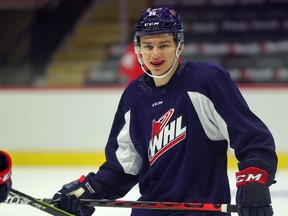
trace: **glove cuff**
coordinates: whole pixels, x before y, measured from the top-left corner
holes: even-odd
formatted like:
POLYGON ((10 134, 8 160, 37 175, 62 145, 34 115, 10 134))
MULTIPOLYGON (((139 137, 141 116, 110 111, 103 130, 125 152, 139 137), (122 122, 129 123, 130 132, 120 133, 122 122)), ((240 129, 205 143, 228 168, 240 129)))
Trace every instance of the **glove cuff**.
POLYGON ((256 167, 250 167, 237 172, 236 173, 236 186, 239 187, 244 186, 242 185, 253 183, 257 183, 261 184, 266 185, 268 178, 268 174, 266 171, 256 167))
POLYGON ((3 159, 6 160, 7 166, 1 169, 0 167, 0 185, 7 183, 10 179, 12 174, 12 160, 9 154, 3 151, 0 151, 1 158, 5 158, 3 159))
POLYGON ((266 172, 267 172, 267 180, 265 184, 266 186, 270 186, 272 184, 276 183, 275 177, 276 167, 273 168, 273 166, 267 162, 264 161, 258 158, 252 158, 254 159, 250 159, 244 160, 239 163, 238 164, 239 171, 241 172, 241 171, 251 167, 255 167, 266 172))
POLYGON ((87 176, 83 175, 78 179, 78 182, 83 185, 84 189, 86 193, 89 193, 88 197, 93 196, 95 196, 97 193, 96 188, 95 190, 92 184, 91 186, 91 177, 94 178, 92 177, 96 174, 92 173, 89 173, 87 176))

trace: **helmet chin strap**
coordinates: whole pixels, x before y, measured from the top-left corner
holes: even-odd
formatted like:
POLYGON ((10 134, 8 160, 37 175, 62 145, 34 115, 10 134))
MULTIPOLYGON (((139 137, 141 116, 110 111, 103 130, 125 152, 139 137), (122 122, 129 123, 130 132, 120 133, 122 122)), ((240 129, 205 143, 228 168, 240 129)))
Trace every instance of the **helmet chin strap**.
POLYGON ((180 55, 178 52, 179 49, 181 45, 179 44, 181 43, 179 43, 176 50, 176 57, 173 64, 172 65, 164 74, 160 75, 153 75, 149 73, 145 69, 143 61, 139 54, 137 54, 137 57, 140 64, 141 68, 145 74, 146 73, 149 76, 153 78, 155 78, 160 79, 165 77, 169 74, 170 74, 176 63, 180 55))

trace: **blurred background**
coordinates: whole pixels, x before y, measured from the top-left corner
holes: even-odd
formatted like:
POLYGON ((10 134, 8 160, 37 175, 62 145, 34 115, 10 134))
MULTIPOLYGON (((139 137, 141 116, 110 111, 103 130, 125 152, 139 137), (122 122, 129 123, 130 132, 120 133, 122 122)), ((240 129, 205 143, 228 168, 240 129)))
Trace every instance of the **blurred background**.
POLYGON ((145 0, 16 0, 0 0, 0 147, 12 153, 15 164, 58 165, 101 164, 105 158, 103 153, 118 102, 124 88, 130 81, 143 73, 139 66, 134 52, 133 41, 134 27, 143 10, 150 7, 172 6, 181 16, 184 23, 185 48, 180 59, 194 61, 211 61, 228 69, 233 80, 237 84, 251 108, 267 125, 274 135, 279 153, 281 167, 288 167, 288 139, 286 131, 288 100, 288 0, 145 0))
POLYGON ((267 124, 275 138, 280 158, 280 167, 288 167, 288 139, 286 129, 288 102, 288 0, 138 0, 0 0, 0 147, 12 152, 15 164, 29 164, 101 164, 105 158, 103 153, 117 105, 124 88, 130 81, 143 73, 138 64, 133 47, 133 37, 134 27, 142 11, 148 7, 172 6, 180 15, 184 23, 185 47, 180 59, 195 61, 211 61, 228 69, 232 78, 239 87, 252 110, 267 124))
POLYGON ((172 5, 181 16, 185 24, 185 49, 181 58, 195 61, 202 60, 209 60, 224 66, 229 70, 234 81, 238 83, 288 83, 288 0, 169 0, 165 1, 157 0, 80 0, 0 0, 0 86, 53 87, 82 87, 86 86, 123 84, 138 75, 135 71, 132 75, 130 70, 138 70, 138 65, 135 61, 130 44, 135 24, 140 14, 147 7, 154 6, 172 5))
MULTIPOLYGON (((185 48, 181 56, 182 60, 199 61, 211 61, 221 65, 228 69, 232 78, 239 87, 251 109, 267 124, 275 139, 279 161, 278 183, 271 193, 275 198, 277 216, 284 215, 286 211, 282 209, 288 198, 288 190, 284 190, 288 177, 288 139, 287 128, 288 114, 288 0, 126 0, 0 0, 0 148, 9 152, 12 156, 14 167, 13 174, 15 187, 37 197, 45 196, 50 197, 65 183, 89 171, 94 171, 105 159, 104 150, 118 102, 125 87, 131 80, 142 74, 135 55, 132 42, 134 26, 142 11, 148 7, 172 6, 180 15, 184 22, 185 48), (43 183, 46 190, 44 194, 43 183)), ((233 156, 233 151, 229 150, 229 166, 233 184, 234 173, 237 162, 233 156)), ((23 215, 19 208, 8 208, 4 205, 0 210, 6 215, 23 215)), ((110 215, 104 210, 103 215, 110 215)), ((235 186, 232 191, 235 196, 235 186)))

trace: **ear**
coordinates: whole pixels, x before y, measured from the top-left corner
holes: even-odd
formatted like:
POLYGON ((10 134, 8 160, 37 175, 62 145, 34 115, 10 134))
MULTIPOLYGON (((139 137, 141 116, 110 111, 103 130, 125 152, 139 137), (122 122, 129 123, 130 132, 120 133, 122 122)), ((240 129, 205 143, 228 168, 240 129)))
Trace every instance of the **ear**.
POLYGON ((182 45, 180 45, 177 51, 176 57, 178 58, 182 52, 184 47, 183 43, 182 45))

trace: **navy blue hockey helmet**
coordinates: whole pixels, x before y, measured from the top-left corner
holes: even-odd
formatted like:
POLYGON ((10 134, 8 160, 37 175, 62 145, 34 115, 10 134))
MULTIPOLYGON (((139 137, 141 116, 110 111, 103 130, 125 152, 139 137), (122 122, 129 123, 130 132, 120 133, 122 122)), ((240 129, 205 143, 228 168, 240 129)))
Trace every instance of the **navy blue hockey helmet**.
POLYGON ((159 34, 166 33, 173 33, 175 42, 182 44, 184 43, 183 28, 183 23, 179 15, 171 8, 167 7, 164 7, 160 8, 149 8, 143 12, 138 21, 138 22, 135 27, 135 33, 134 37, 135 41, 135 46, 139 45, 139 37, 143 35, 159 34))
POLYGON ((134 42, 134 50, 137 57, 139 63, 142 69, 145 73, 151 77, 156 78, 162 78, 166 76, 171 72, 173 67, 176 63, 179 57, 180 53, 178 52, 180 48, 184 46, 184 32, 183 23, 179 15, 172 8, 166 7, 159 8, 149 8, 143 12, 138 21, 135 27, 134 42), (177 43, 176 56, 174 63, 166 73, 160 76, 152 75, 147 71, 146 71, 140 49, 140 38, 142 35, 165 34, 172 33, 174 41, 177 43))
POLYGON ((168 7, 164 7, 160 8, 149 8, 143 12, 139 19, 137 24, 135 27, 135 34, 140 35, 138 36, 149 34, 170 33, 183 32, 183 23, 180 18, 179 14, 178 14, 172 9, 168 7))

